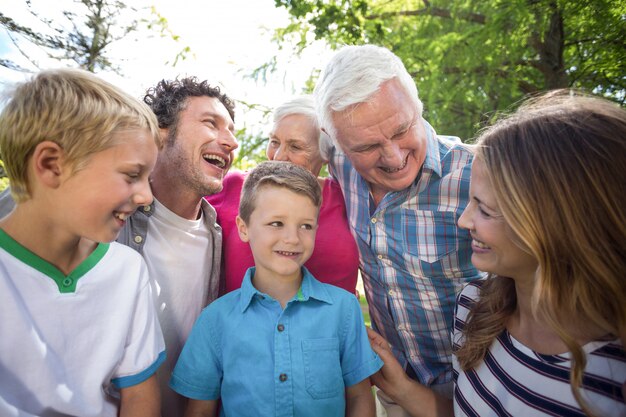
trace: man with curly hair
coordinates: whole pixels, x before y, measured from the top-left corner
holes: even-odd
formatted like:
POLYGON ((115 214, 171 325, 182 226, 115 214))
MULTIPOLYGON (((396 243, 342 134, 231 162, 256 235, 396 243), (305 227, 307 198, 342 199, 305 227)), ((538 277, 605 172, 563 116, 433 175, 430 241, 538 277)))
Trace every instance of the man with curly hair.
POLYGON ((194 322, 204 307, 218 297, 220 287, 221 229, 217 224, 215 209, 202 197, 221 191, 223 177, 231 166, 237 145, 234 129, 234 102, 216 87, 211 86, 206 82, 191 77, 171 81, 163 80, 147 91, 143 101, 150 106, 157 117, 164 144, 151 177, 151 186, 155 203, 138 210, 120 237, 121 242, 134 248, 144 255, 153 282, 160 322, 166 343, 167 359, 159 372, 163 406, 162 415, 175 417, 184 415, 184 400, 168 387, 167 381, 194 322))
MULTIPOLYGON (((117 240, 142 254, 148 266, 160 322, 165 339, 167 358, 158 373, 161 388, 163 416, 182 417, 185 407, 184 399, 169 388, 167 382, 184 343, 196 319, 204 307, 217 298, 220 289, 221 229, 217 224, 215 209, 202 197, 221 191, 223 178, 230 167, 237 144, 234 131, 234 102, 217 88, 193 77, 174 80, 163 80, 147 91, 143 100, 156 114, 164 145, 159 152, 155 167, 150 177, 150 184, 154 200, 152 205, 141 207, 128 218, 117 240)), ((15 205, 8 189, 0 195, 0 218, 9 213, 15 205)))

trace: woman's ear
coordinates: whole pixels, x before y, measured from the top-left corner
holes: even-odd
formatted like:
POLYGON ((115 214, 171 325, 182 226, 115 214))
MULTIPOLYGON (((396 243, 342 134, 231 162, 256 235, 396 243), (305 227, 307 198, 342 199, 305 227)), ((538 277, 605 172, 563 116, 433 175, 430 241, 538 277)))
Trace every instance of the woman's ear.
POLYGON ((236 223, 240 239, 244 242, 249 242, 249 240, 247 230, 247 226, 243 219, 237 215, 236 219, 236 223))
POLYGON ((64 156, 64 151, 57 143, 50 141, 43 141, 36 146, 30 161, 34 174, 42 184, 52 188, 56 188, 60 185, 63 172, 64 169, 68 169, 64 156))

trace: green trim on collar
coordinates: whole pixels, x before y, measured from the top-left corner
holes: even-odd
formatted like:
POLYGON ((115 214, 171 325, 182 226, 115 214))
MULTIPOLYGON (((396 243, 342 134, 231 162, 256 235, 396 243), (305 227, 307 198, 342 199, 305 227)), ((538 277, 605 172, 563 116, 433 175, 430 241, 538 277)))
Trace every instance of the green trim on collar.
POLYGON ((13 256, 28 265, 54 280, 58 288, 60 293, 71 293, 75 292, 78 280, 96 265, 105 255, 110 245, 109 243, 99 243, 95 249, 85 260, 66 276, 55 266, 37 255, 16 241, 3 230, 0 228, 0 246, 13 256))
POLYGON ((298 291, 296 295, 298 301, 304 301, 305 299, 305 298, 302 291, 302 286, 301 286, 298 291))

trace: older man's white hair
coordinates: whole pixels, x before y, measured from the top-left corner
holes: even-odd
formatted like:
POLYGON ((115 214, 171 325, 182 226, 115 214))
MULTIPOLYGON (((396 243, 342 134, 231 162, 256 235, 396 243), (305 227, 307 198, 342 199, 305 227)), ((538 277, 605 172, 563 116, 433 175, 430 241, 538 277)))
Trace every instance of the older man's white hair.
MULTIPOLYGON (((314 91, 315 102, 320 125, 333 141, 337 139, 332 117, 333 113, 342 111, 353 105, 367 102, 369 98, 379 91, 381 84, 396 77, 400 84, 414 101, 419 115, 421 116, 423 107, 414 82, 401 60, 388 49, 372 45, 345 46, 333 56, 320 76, 314 91)), ((328 140, 328 136, 322 136, 320 143, 320 148, 323 158, 327 160, 329 143, 322 143, 328 140)))

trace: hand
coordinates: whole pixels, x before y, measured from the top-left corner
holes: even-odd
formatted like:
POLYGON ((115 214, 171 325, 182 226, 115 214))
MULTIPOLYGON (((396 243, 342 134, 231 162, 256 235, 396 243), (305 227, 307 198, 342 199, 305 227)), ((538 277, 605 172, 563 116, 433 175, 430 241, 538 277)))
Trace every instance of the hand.
POLYGON ((370 377, 371 381, 401 407, 412 417, 439 416, 454 417, 452 401, 437 394, 431 389, 412 380, 407 376, 403 368, 395 357, 387 340, 370 328, 367 328, 369 340, 373 350, 377 353, 384 363, 380 371, 370 377))
POLYGON ((370 377, 372 382, 395 401, 400 403, 399 399, 409 390, 413 382, 406 374, 403 368, 394 356, 390 346, 386 339, 370 328, 367 328, 368 335, 371 347, 379 356, 384 363, 380 371, 370 377))

